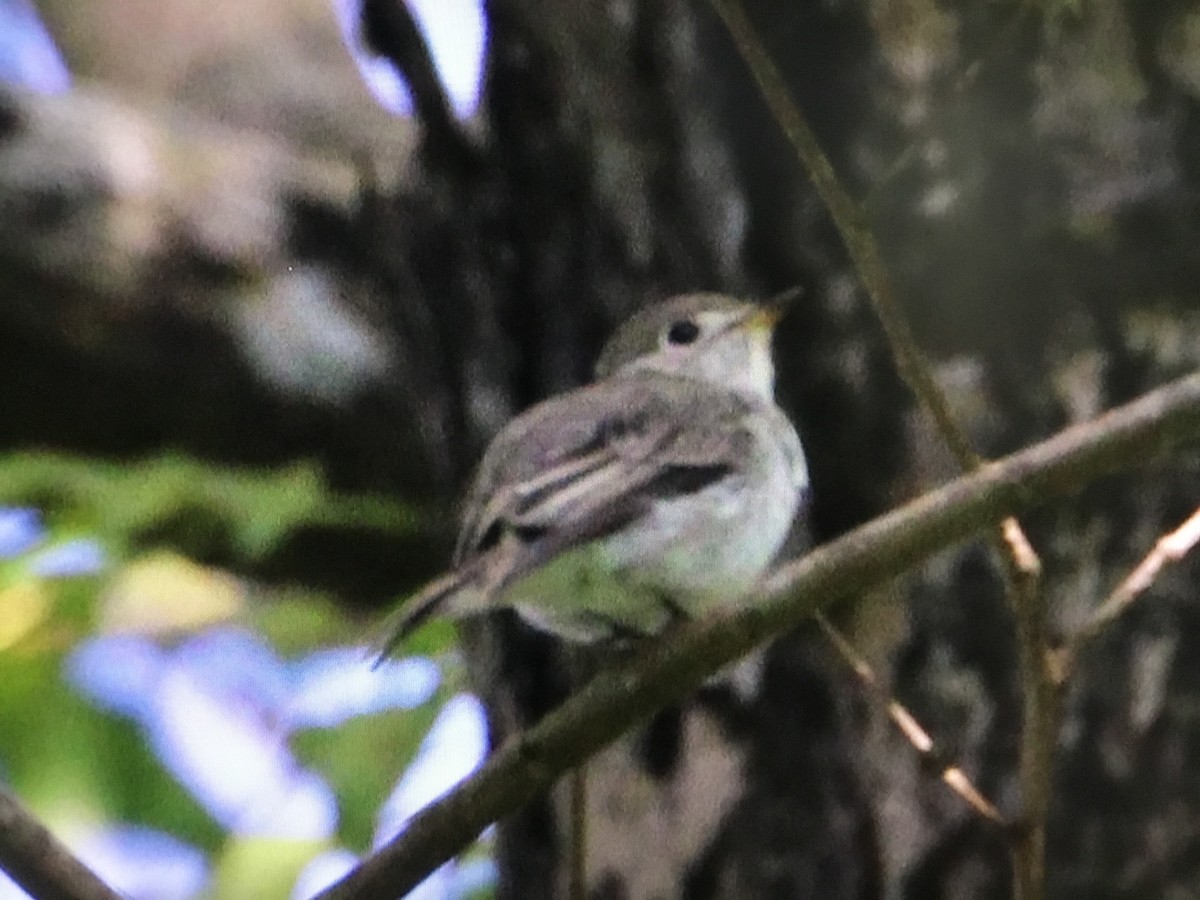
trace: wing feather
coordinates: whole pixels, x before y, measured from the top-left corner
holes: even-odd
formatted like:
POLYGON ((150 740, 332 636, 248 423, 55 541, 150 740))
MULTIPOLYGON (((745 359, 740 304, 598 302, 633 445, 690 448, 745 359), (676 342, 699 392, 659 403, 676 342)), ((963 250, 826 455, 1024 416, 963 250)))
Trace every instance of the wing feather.
POLYGON ((460 563, 493 545, 507 529, 524 533, 539 564, 551 555, 616 531, 641 513, 657 498, 700 491, 733 473, 747 452, 751 436, 740 427, 746 402, 735 395, 706 390, 685 379, 629 376, 572 392, 538 406, 512 422, 492 443, 469 499, 458 554, 460 563))
POLYGON ((656 499, 701 491, 738 471, 753 437, 742 427, 747 401, 731 392, 720 392, 684 379, 632 374, 578 389, 531 408, 504 428, 491 443, 466 502, 453 571, 422 590, 399 612, 384 646, 390 650, 430 616, 440 613, 462 614, 486 608, 499 590, 566 551, 617 532, 641 515, 656 499))

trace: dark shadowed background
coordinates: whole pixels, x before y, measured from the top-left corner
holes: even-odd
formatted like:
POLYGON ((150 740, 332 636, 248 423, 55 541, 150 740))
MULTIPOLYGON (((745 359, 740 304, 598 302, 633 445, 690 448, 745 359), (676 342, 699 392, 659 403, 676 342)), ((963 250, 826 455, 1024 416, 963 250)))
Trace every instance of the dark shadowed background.
MULTIPOLYGON (((824 541, 957 472, 903 385, 838 237, 713 11, 701 0, 412 2, 412 21, 381 0, 361 10, 339 0, 45 0, 37 6, 4 0, 0 100, 0 502, 0 775, 66 835, 105 834, 98 821, 138 827, 142 841, 181 842, 196 875, 169 894, 161 877, 135 897, 247 896, 288 897, 301 870, 314 886, 368 847, 413 808, 380 807, 411 759, 423 785, 447 776, 419 768, 422 737, 437 717, 469 768, 484 741, 463 668, 473 670, 495 739, 542 715, 572 687, 562 648, 502 617, 469 639, 464 668, 448 629, 420 635, 410 657, 371 676, 352 649, 380 613, 446 562, 457 495, 487 439, 517 409, 583 380, 608 329, 635 308, 678 291, 709 288, 760 297, 800 283, 806 292, 779 334, 780 396, 803 434, 816 487, 805 531, 824 541), (219 738, 233 708, 239 736, 264 732, 253 783, 287 774, 259 821, 233 787, 235 738, 219 738), (203 736, 192 744, 165 729, 174 715, 203 736), (404 26, 419 22, 436 66, 404 26), (183 692, 146 700, 161 683, 183 692), (195 761, 217 747, 216 770, 195 761), (337 712, 308 712, 323 697, 337 712)), ((745 5, 839 175, 868 212, 908 318, 978 451, 998 456, 1200 366, 1200 3, 1126 0, 746 0, 745 5)), ((802 629, 768 649, 753 677, 686 702, 599 756, 590 768, 589 869, 594 898, 1005 898, 1011 881, 1005 841, 930 776, 814 630, 802 629)), ((1066 700, 1049 840, 1049 893, 1056 898, 1200 897, 1200 567, 1172 569, 1085 657, 1066 700)), ((1020 702, 1012 624, 991 551, 975 542, 934 559, 900 583, 837 610, 837 619, 953 757, 1002 808, 1014 809, 1020 702)), ((1109 480, 1024 523, 1043 560, 1055 627, 1075 626, 1160 536, 1200 505, 1200 460, 1193 451, 1109 480)), ((563 896, 567 816, 562 792, 531 806, 488 838, 499 870, 469 862, 428 890, 436 898, 478 889, 516 900, 563 896)))

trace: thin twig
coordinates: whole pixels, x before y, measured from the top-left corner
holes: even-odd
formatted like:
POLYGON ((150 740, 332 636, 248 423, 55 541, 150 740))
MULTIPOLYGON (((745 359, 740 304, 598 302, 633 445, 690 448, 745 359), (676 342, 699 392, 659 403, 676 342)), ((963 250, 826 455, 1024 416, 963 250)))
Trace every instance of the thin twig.
POLYGON ((474 165, 479 154, 455 117, 450 99, 439 75, 432 54, 412 11, 404 0, 362 0, 360 28, 366 48, 388 59, 404 77, 410 89, 418 116, 424 127, 424 138, 431 151, 431 158, 474 165))
POLYGON ((818 612, 815 616, 817 624, 835 649, 839 653, 869 691, 875 703, 882 708, 915 750, 937 770, 942 781, 979 816, 1006 829, 1009 823, 995 805, 985 797, 961 768, 943 757, 929 733, 903 704, 893 698, 879 680, 869 663, 823 613, 818 612))
POLYGON ((1041 900, 1044 893, 1046 824, 1052 788, 1053 763, 1059 719, 1059 691, 1050 673, 1050 644, 1041 584, 1041 563, 1014 518, 1004 519, 1001 529, 1009 553, 1003 556, 1009 585, 1009 597, 1015 619, 1023 706, 1019 759, 1019 779, 1022 803, 1020 827, 1013 831, 1014 893, 1015 900, 1041 900))
MULTIPOLYGON (((933 375, 929 361, 917 343, 897 302, 892 280, 863 209, 848 194, 793 99, 779 70, 737 0, 711 0, 750 68, 777 123, 786 134, 831 215, 882 326, 899 374, 934 420, 938 432, 964 471, 974 471, 985 461, 973 448, 955 419, 950 404, 933 375)), ((996 542, 1014 567, 1020 567, 1016 552, 1034 552, 1015 519, 996 542)))
MULTIPOLYGON (((889 273, 863 210, 848 194, 793 99, 780 72, 736 0, 711 0, 750 68, 780 128, 784 131, 834 220, 883 329, 899 374, 934 420, 938 432, 964 471, 974 471, 983 463, 954 418, 950 404, 933 375, 929 361, 917 343, 899 306, 889 273)), ((993 539, 1005 561, 1006 572, 1011 576, 1023 565, 1018 554, 1037 555, 1014 519, 993 539)))
MULTIPOLYGON (((710 0, 752 72, 775 119, 791 143, 831 215, 882 326, 901 377, 932 416, 938 432, 964 471, 976 471, 983 463, 954 418, 948 399, 938 386, 927 358, 916 342, 898 304, 891 279, 863 208, 849 196, 792 98, 781 73, 736 0, 710 0)), ((1034 642, 1021 645, 1024 698, 1020 769, 1023 801, 1027 794, 1034 799, 1025 811, 1026 829, 1020 832, 1014 847, 1015 865, 1035 867, 1029 878, 1017 875, 1017 900, 1040 900, 1040 890, 1025 890, 1041 873, 1038 835, 1044 835, 1045 822, 1039 818, 1049 806, 1041 801, 1050 783, 1029 784, 1025 778, 1050 776, 1046 763, 1054 748, 1035 748, 1034 741, 1055 740, 1058 714, 1052 700, 1053 682, 1041 680, 1041 673, 1050 671, 1044 602, 1039 588, 1040 561, 1016 520, 1011 518, 990 539, 1000 555, 1006 580, 1006 591, 1017 622, 1018 640, 1034 642)))
POLYGON ((1021 900, 1039 900, 1044 894, 1045 827, 1050 799, 1056 733, 1061 714, 1063 693, 1081 648, 1098 635, 1153 585, 1165 565, 1181 562, 1200 541, 1200 508, 1173 531, 1161 537, 1146 556, 1097 608, 1087 623, 1056 651, 1052 646, 1042 618, 1034 633, 1035 622, 1026 623, 1031 632, 1022 638, 1021 647, 1036 645, 1037 651, 1023 661, 1023 676, 1026 686, 1026 721, 1035 724, 1023 733, 1022 780, 1025 795, 1023 827, 1017 831, 1016 853, 1020 862, 1017 872, 1016 895, 1021 900))
POLYGON ((630 661, 600 675, 535 726, 500 746, 474 776, 414 817, 404 832, 319 896, 321 900, 393 900, 418 884, 428 873, 466 847, 483 828, 548 790, 559 777, 658 709, 696 689, 704 679, 768 639, 789 630, 826 605, 873 588, 936 551, 1018 511, 1073 492, 1105 472, 1143 462, 1172 444, 1200 440, 1200 376, 1200 372, 1158 389, 1133 402, 947 484, 783 566, 766 580, 761 599, 730 615, 686 624, 674 635, 630 661))
MULTIPOLYGON (((985 461, 973 448, 955 419, 950 404, 933 375, 929 361, 917 343, 897 301, 892 280, 863 209, 848 194, 792 97, 780 72, 737 0, 711 0, 750 68, 777 123, 786 134, 831 215, 882 326, 899 374, 934 420, 938 432, 964 471, 974 471, 985 461)), ((1021 565, 1016 553, 1034 551, 1014 519, 994 541, 1013 572, 1021 565)))
POLYGON ((1151 587, 1164 567, 1169 564, 1179 564, 1200 541, 1200 507, 1190 517, 1174 530, 1159 539, 1155 546, 1095 611, 1089 620, 1073 637, 1071 642, 1076 648, 1093 639, 1128 609, 1133 602, 1151 587))
POLYGON ((974 469, 981 461, 955 421, 948 402, 930 373, 930 367, 899 308, 894 289, 878 245, 862 210, 844 188, 800 111, 793 101, 781 73, 736 0, 711 0, 712 5, 725 23, 741 54, 748 64, 775 119, 791 143, 833 219, 861 279, 893 352, 901 377, 932 415, 940 432, 963 469, 974 469))
POLYGON ((0 869, 36 900, 120 900, 119 895, 105 884, 9 793, 0 788, 0 869))

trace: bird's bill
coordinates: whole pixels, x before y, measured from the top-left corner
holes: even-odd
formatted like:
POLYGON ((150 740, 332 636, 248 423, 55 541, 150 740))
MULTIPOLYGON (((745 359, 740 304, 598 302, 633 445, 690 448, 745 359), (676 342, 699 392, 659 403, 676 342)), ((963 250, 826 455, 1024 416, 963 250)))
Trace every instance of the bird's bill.
POLYGON ((774 296, 764 303, 757 306, 742 322, 741 326, 750 330, 757 331, 772 332, 780 320, 787 314, 796 298, 801 295, 801 288, 795 287, 774 296))

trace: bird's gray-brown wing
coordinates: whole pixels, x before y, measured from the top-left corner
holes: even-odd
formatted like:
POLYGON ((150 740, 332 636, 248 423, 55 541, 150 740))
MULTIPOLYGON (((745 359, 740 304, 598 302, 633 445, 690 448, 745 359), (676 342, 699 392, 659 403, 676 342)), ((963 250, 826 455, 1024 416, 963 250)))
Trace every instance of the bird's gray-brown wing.
POLYGON ((626 375, 567 393, 531 408, 504 428, 489 447, 467 499, 452 572, 431 584, 407 604, 389 642, 389 648, 431 615, 441 612, 460 614, 483 608, 494 593, 563 552, 620 530, 659 499, 698 491, 732 475, 749 451, 750 435, 741 427, 747 402, 735 395, 685 379, 626 375))
POLYGON ((530 559, 516 563, 522 572, 563 550, 608 535, 643 513, 649 504, 664 497, 698 491, 732 474, 747 452, 750 436, 741 426, 746 402, 734 395, 692 381, 661 376, 626 376, 568 393, 531 409, 498 435, 484 459, 467 503, 455 561, 461 566, 512 534, 525 543, 530 559))

